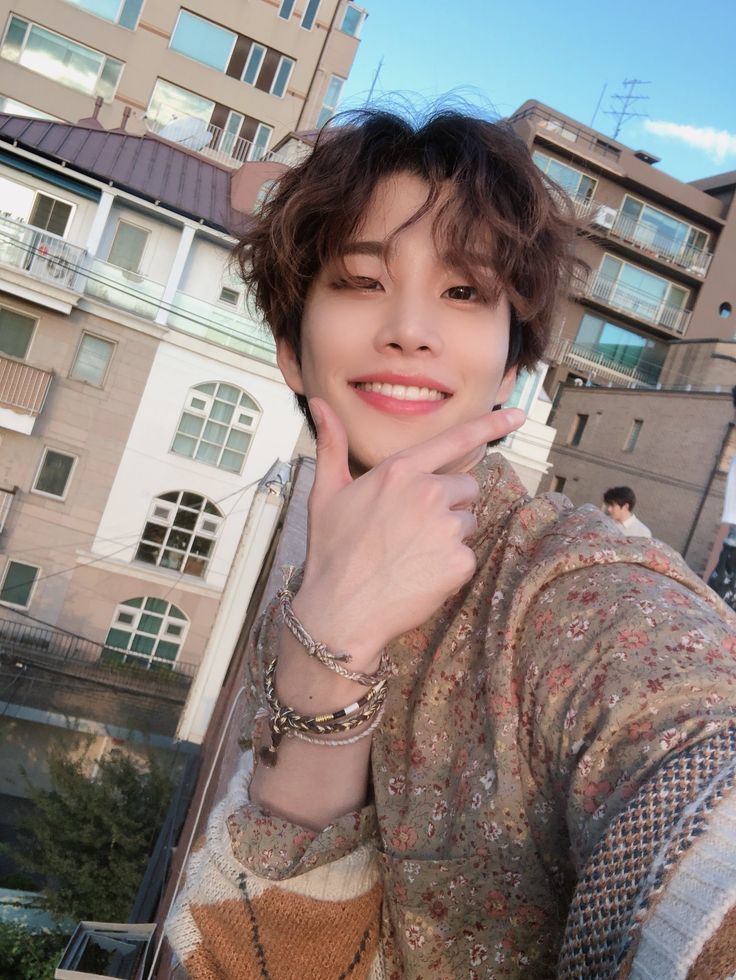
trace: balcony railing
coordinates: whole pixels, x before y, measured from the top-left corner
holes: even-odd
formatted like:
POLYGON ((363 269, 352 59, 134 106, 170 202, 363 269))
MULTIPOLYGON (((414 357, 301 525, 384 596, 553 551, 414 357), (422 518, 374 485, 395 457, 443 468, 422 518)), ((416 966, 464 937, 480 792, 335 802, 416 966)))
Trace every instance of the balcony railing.
POLYGON ((529 119, 542 131, 557 142, 579 146, 585 152, 592 152, 611 161, 617 161, 620 156, 620 150, 606 141, 583 129, 573 122, 557 115, 539 106, 534 106, 513 115, 507 120, 512 124, 525 119, 529 119))
POLYGON ((0 262, 26 272, 35 278, 56 286, 60 286, 76 291, 81 291, 82 285, 81 271, 86 255, 85 250, 69 243, 60 237, 6 217, 0 217, 0 262))
POLYGON ((653 386, 657 383, 654 373, 647 373, 634 366, 623 365, 590 345, 580 344, 563 337, 557 337, 550 344, 544 358, 553 363, 563 363, 586 375, 592 380, 603 384, 653 386))
POLYGON ((683 335, 686 331, 692 311, 657 300, 650 294, 623 284, 618 281, 596 273, 583 284, 581 291, 586 296, 613 309, 654 325, 663 327, 679 335, 683 335))
POLYGON ((271 334, 255 320, 234 309, 230 310, 210 303, 182 292, 177 292, 167 319, 168 325, 268 362, 276 364, 275 344, 271 334))
POLYGON ((37 416, 41 411, 53 377, 52 373, 2 355, 0 355, 0 406, 28 415, 37 416))
POLYGON ((12 503, 14 499, 15 491, 13 490, 0 489, 0 532, 4 529, 7 518, 9 514, 12 503))
POLYGON ((288 162, 278 153, 274 152, 225 130, 221 127, 189 116, 164 124, 147 117, 145 121, 149 131, 184 148, 192 150, 216 162, 234 168, 238 168, 247 162, 271 161, 278 162, 288 162))
POLYGON ((88 295, 146 319, 153 319, 157 314, 164 291, 164 285, 137 273, 132 272, 95 258, 91 263, 86 273, 84 292, 88 295))
POLYGON ((673 264, 701 277, 706 276, 712 257, 712 252, 682 243, 658 232, 657 228, 643 220, 637 220, 619 212, 608 234, 635 246, 645 252, 673 264))

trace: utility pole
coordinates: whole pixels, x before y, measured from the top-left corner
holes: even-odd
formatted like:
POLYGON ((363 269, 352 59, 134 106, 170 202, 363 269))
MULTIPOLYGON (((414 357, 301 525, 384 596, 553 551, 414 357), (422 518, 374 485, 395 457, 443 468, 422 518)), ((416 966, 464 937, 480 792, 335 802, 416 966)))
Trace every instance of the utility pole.
POLYGON ((370 105, 377 82, 383 65, 383 57, 381 57, 374 73, 370 88, 365 101, 366 106, 370 105))
POLYGON ((611 97, 616 106, 613 110, 606 110, 606 114, 613 116, 617 122, 612 137, 616 140, 624 123, 634 117, 647 117, 647 113, 632 111, 631 107, 637 102, 647 100, 650 96, 635 94, 636 86, 651 84, 652 82, 635 79, 623 80, 623 85, 626 90, 623 94, 616 94, 611 97))

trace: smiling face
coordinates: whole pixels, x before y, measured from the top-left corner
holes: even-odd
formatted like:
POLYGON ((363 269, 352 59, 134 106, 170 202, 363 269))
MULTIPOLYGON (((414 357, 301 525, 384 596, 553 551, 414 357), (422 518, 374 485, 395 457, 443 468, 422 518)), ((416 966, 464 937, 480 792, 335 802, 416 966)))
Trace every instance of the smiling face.
MULTIPOLYGON (((301 364, 285 340, 278 341, 278 362, 288 384, 296 393, 325 398, 346 428, 353 472, 363 472, 394 453, 414 445, 458 423, 481 415, 507 398, 515 382, 515 369, 506 371, 511 310, 505 297, 488 304, 466 274, 449 267, 438 253, 432 234, 432 210, 391 239, 392 235, 425 204, 428 189, 424 181, 407 173, 381 181, 361 227, 345 252, 344 263, 323 268, 310 287, 301 325, 301 364)), ((469 470, 484 456, 484 446, 475 453, 453 462, 446 470, 469 470)))

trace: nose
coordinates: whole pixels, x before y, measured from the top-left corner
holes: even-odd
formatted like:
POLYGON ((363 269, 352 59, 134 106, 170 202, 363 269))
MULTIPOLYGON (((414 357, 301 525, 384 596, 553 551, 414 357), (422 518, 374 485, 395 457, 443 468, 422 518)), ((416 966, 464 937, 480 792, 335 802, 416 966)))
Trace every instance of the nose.
POLYGON ((376 349, 383 353, 394 351, 398 353, 431 357, 440 353, 443 345, 439 319, 439 311, 426 298, 407 292, 393 297, 383 310, 381 319, 374 340, 376 349))

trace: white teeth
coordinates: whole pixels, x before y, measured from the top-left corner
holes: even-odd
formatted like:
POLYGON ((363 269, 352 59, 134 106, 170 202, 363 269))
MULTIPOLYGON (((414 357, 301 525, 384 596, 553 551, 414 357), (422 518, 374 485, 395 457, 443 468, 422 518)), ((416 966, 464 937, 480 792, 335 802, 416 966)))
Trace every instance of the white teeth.
POLYGON ((377 393, 400 400, 435 401, 441 400, 447 397, 445 393, 425 387, 398 385, 376 382, 367 382, 365 383, 356 383, 355 387, 368 391, 377 393))

